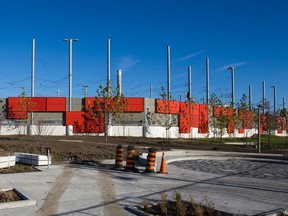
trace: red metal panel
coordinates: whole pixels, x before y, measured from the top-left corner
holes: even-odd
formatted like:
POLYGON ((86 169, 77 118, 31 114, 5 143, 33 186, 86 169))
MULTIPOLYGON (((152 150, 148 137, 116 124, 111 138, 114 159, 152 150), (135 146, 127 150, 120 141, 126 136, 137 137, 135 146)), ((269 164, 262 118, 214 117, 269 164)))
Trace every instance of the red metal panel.
POLYGON ((46 110, 46 97, 33 97, 31 98, 25 98, 27 99, 28 107, 28 111, 39 112, 45 112, 46 110))
POLYGON ((179 102, 180 109, 179 110, 179 119, 178 123, 179 127, 179 133, 190 133, 191 117, 191 113, 190 104, 185 102, 179 102))
POLYGON ((19 111, 20 107, 19 106, 21 98, 17 97, 10 97, 12 98, 7 98, 7 102, 9 111, 19 111))
POLYGON ((244 134, 245 129, 243 128, 238 128, 238 133, 240 134, 244 134))
POLYGON ((68 125, 73 125, 73 132, 76 133, 103 133, 105 130, 105 119, 104 115, 94 116, 93 118, 88 114, 84 112, 79 111, 72 111, 70 112, 66 112, 66 119, 65 124, 68 125))
POLYGON ((28 117, 28 113, 24 111, 23 112, 15 111, 8 111, 7 118, 10 119, 27 119, 28 117))
POLYGON ((85 110, 90 109, 92 109, 96 111, 97 109, 97 111, 101 111, 103 108, 105 104, 104 105, 104 100, 103 98, 87 97, 89 98, 84 98, 85 110), (93 107, 96 105, 98 107, 93 107))
POLYGON ((92 119, 91 116, 87 113, 85 114, 85 118, 84 131, 87 133, 104 133, 105 131, 105 117, 104 115, 100 115, 94 116, 92 119))
POLYGON ((49 112, 57 111, 58 112, 65 112, 66 110, 66 98, 64 97, 47 97, 47 106, 46 110, 49 112))
POLYGON ((76 133, 81 133, 85 132, 84 129, 84 114, 86 113, 79 111, 70 111, 65 113, 65 125, 73 125, 73 132, 76 133))
POLYGON ((7 99, 7 109, 8 115, 7 113, 7 118, 12 119, 27 119, 28 117, 27 108, 27 104, 25 100, 23 98, 19 97, 12 97, 7 99))
POLYGON ((204 104, 199 104, 199 125, 198 132, 201 133, 207 133, 209 132, 208 119, 208 106, 204 104))
POLYGON ((125 107, 125 112, 143 112, 144 110, 144 98, 125 98, 125 99, 127 102, 127 107, 125 107))
POLYGON ((244 129, 252 129, 252 120, 253 122, 252 116, 252 112, 248 110, 247 111, 239 110, 238 111, 238 118, 243 121, 243 125, 244 129))
POLYGON ((166 100, 160 99, 156 99, 156 108, 155 106, 156 110, 154 110, 158 113, 171 114, 178 114, 179 112, 179 103, 178 101, 166 100))
POLYGON ((88 97, 84 98, 85 109, 89 108, 89 106, 92 107, 94 105, 95 97, 88 97))
POLYGON ((190 119, 190 125, 191 127, 195 127, 198 128, 199 126, 199 104, 190 104, 190 114, 191 112, 190 119))
POLYGON ((74 122, 77 121, 78 121, 78 124, 83 124, 84 120, 84 114, 86 113, 79 111, 70 111, 65 113, 65 123, 66 127, 68 125, 74 125, 74 122))
POLYGON ((234 122, 232 119, 227 126, 227 133, 229 134, 234 133, 234 122))

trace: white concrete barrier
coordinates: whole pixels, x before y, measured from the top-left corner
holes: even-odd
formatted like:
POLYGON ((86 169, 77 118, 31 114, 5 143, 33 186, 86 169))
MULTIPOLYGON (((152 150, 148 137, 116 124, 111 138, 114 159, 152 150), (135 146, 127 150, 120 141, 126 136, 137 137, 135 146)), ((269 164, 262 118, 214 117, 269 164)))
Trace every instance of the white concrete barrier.
POLYGON ((48 165, 48 162, 49 161, 49 165, 51 165, 51 155, 48 160, 48 156, 44 155, 35 154, 25 153, 17 153, 13 154, 16 156, 16 162, 25 164, 36 165, 40 166, 41 165, 48 165))
POLYGON ((5 168, 13 166, 15 166, 16 158, 15 156, 3 156, 5 157, 0 157, 0 168, 5 168))

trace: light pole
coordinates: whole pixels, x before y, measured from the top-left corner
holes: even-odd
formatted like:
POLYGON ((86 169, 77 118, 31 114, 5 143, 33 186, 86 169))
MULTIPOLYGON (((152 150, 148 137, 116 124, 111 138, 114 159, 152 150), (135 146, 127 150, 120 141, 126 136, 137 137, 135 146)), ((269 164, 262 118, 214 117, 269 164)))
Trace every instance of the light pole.
POLYGON ((274 85, 270 87, 273 88, 274 98, 274 114, 276 114, 276 86, 274 85))
POLYGON ((232 89, 232 107, 234 107, 234 96, 235 98, 234 93, 234 69, 236 69, 232 66, 231 66, 227 68, 227 70, 231 70, 231 75, 232 89))
POLYGON ((84 89, 84 97, 85 99, 88 95, 88 85, 82 85, 82 86, 84 89))
POLYGON ((62 41, 69 42, 69 75, 68 73, 69 79, 69 107, 68 105, 69 110, 67 111, 72 111, 72 43, 74 42, 78 42, 78 39, 63 39, 64 40, 62 41))
POLYGON ((261 153, 261 139, 260 135, 261 137, 260 133, 261 135, 260 131, 261 125, 261 121, 260 110, 262 106, 260 105, 258 105, 258 153, 261 153))

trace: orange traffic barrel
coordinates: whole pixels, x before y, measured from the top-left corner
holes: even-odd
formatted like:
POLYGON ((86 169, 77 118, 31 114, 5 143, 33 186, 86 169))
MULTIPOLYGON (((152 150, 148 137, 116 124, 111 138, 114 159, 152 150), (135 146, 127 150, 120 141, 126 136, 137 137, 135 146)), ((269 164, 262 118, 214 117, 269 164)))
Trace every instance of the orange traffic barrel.
POLYGON ((123 149, 122 145, 118 145, 116 148, 116 152, 115 165, 115 169, 122 169, 123 167, 123 149))
POLYGON ((154 173, 155 169, 156 156, 156 152, 155 148, 149 148, 148 151, 146 166, 145 173, 154 173))
POLYGON ((130 146, 130 144, 127 148, 126 164, 125 172, 126 171, 135 171, 135 148, 134 146, 130 146))

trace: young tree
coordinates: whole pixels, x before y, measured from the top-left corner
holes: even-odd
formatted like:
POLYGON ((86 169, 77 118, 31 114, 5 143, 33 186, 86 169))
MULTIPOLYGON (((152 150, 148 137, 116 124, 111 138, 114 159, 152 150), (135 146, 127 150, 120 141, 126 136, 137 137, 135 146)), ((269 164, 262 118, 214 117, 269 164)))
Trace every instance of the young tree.
POLYGON ((250 110, 248 105, 247 102, 247 96, 244 94, 243 93, 241 100, 240 98, 240 102, 237 103, 238 114, 237 118, 234 119, 235 123, 235 125, 239 127, 239 128, 243 128, 245 132, 245 136, 246 142, 247 144, 248 134, 248 129, 252 129, 252 110, 250 110))
MULTIPOLYGON (((22 92, 20 96, 21 98, 18 103, 18 108, 17 113, 18 111, 18 116, 21 120, 22 118, 22 123, 26 129, 25 128, 24 134, 26 134, 27 127, 32 124, 31 119, 31 112, 36 111, 36 103, 32 101, 32 98, 27 96, 26 91, 24 87, 22 87, 22 92)), ((19 127, 19 129, 19 135, 21 132, 19 127)))
POLYGON ((127 107, 127 100, 125 99, 123 94, 119 94, 119 92, 118 91, 114 92, 110 90, 110 85, 109 85, 105 87, 101 84, 100 84, 98 89, 96 90, 97 94, 95 97, 93 104, 88 104, 88 108, 86 109, 86 113, 95 121, 103 120, 104 127, 105 133, 105 143, 107 146, 108 140, 108 131, 111 126, 113 121, 119 120, 123 119, 124 112, 126 107, 127 107))
POLYGON ((277 114, 275 113, 271 113, 267 112, 266 115, 266 122, 265 120, 266 125, 266 129, 268 132, 268 144, 270 147, 271 141, 271 132, 276 130, 280 129, 280 126, 278 122, 278 118, 279 118, 277 114))
POLYGON ((217 95, 213 93, 211 96, 209 103, 211 111, 209 112, 213 115, 209 118, 209 123, 212 129, 214 134, 214 138, 216 138, 216 135, 220 135, 220 143, 222 143, 222 139, 226 128, 229 129, 228 127, 233 121, 234 109, 230 106, 223 104, 222 100, 216 96, 217 95))
POLYGON ((161 113, 153 113, 149 111, 147 112, 146 117, 148 124, 149 125, 150 125, 154 124, 159 125, 165 128, 166 137, 167 141, 169 137, 168 134, 168 132, 171 127, 177 125, 177 119, 176 115, 171 114, 171 106, 175 105, 174 104, 174 101, 170 100, 167 100, 167 96, 165 90, 166 89, 162 86, 161 88, 160 97, 158 100, 159 103, 161 102, 161 104, 158 104, 157 105, 160 112, 161 113))
POLYGON ((288 113, 286 108, 283 108, 280 112, 280 116, 282 119, 282 125, 281 125, 284 130, 285 130, 286 138, 285 142, 287 143, 288 139, 287 132, 288 117, 288 113))

